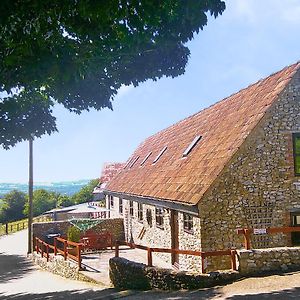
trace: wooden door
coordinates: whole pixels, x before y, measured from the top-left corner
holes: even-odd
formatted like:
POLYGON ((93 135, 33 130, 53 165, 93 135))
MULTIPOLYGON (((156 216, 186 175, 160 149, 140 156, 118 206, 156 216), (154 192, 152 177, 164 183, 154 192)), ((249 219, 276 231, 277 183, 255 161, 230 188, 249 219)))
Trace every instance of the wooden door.
MULTIPOLYGON (((179 233, 178 222, 178 212, 174 210, 171 210, 171 247, 178 250, 179 246, 178 233, 179 233)), ((171 259, 172 265, 179 262, 179 255, 176 253, 172 253, 172 255, 171 259)))

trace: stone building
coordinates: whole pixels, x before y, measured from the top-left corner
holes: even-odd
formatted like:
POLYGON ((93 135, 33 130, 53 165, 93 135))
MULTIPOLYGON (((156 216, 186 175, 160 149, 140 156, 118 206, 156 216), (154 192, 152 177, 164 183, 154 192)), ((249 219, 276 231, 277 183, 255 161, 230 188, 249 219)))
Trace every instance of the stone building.
MULTIPOLYGON (((107 206, 112 212, 112 216, 123 216, 127 240, 152 247, 174 248, 207 251, 243 247, 243 237, 236 233, 236 228, 262 228, 300 225, 300 70, 300 63, 296 63, 250 86, 146 139, 134 152, 123 169, 106 187, 107 206)), ((295 244, 300 240, 297 234, 287 234, 267 235, 252 235, 252 245, 257 248, 262 248, 295 244)), ((199 269, 200 260, 196 257, 181 255, 160 254, 171 263, 178 263, 181 269, 199 269)), ((228 268, 225 258, 209 259, 207 267, 228 268)))

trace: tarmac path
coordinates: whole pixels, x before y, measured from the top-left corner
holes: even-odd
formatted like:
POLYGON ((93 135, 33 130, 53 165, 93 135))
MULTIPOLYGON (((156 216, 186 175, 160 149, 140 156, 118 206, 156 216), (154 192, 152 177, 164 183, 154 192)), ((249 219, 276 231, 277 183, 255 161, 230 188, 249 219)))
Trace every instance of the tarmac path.
POLYGON ((300 299, 300 272, 288 273, 262 277, 249 278, 241 280, 225 286, 204 289, 193 291, 176 291, 172 292, 156 291, 129 291, 119 292, 114 289, 98 285, 66 279, 48 272, 44 271, 37 267, 26 257, 27 235, 27 231, 25 230, 6 236, 0 237, 0 299, 23 299, 27 300, 31 299, 35 300, 40 299, 89 299, 93 300, 100 299, 115 299, 119 298, 128 299, 167 299, 171 300, 184 299, 211 299, 215 300, 224 299, 236 300, 285 299, 300 299))

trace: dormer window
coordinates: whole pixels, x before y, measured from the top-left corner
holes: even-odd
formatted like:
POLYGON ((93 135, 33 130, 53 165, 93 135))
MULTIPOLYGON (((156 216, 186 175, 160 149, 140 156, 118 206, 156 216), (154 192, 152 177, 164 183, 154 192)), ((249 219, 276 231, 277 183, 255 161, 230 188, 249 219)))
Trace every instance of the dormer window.
POLYGON ((166 150, 167 148, 168 147, 164 147, 154 160, 153 163, 153 164, 156 163, 166 150))
POLYGON ((200 136, 196 136, 194 139, 186 149, 183 154, 183 157, 187 157, 188 155, 197 144, 201 139, 203 137, 199 135, 200 136))
POLYGON ((145 158, 143 160, 140 165, 141 166, 145 163, 152 153, 152 152, 153 151, 149 152, 145 158))
POLYGON ((293 148, 294 164, 294 168, 295 176, 300 176, 300 133, 295 133, 292 135, 293 139, 293 148))

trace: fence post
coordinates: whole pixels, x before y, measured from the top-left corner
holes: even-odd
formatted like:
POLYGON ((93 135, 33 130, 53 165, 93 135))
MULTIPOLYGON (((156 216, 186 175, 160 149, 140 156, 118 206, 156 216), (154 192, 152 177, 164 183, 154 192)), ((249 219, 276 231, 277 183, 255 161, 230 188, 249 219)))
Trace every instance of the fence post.
POLYGON ((117 239, 115 242, 115 257, 119 257, 119 242, 117 239))
POLYGON ((250 239, 250 234, 249 229, 244 229, 244 234, 245 248, 246 250, 250 250, 251 246, 250 239))
POLYGON ((11 223, 10 228, 10 232, 13 232, 13 225, 11 223))
POLYGON ((5 226, 5 233, 8 234, 8 223, 6 223, 5 226))
POLYGON ((47 263, 49 260, 49 246, 50 245, 46 244, 46 250, 47 258, 46 256, 47 259, 47 263))
POLYGON ((78 263, 79 271, 81 268, 81 249, 82 245, 80 243, 78 246, 77 244, 77 249, 78 263))
POLYGON ((67 242, 68 241, 64 240, 64 260, 67 260, 67 242))
POLYGON ((204 274, 205 272, 205 268, 204 263, 205 257, 204 253, 201 253, 201 273, 204 274))
POLYGON ((56 257, 57 253, 57 241, 55 236, 54 238, 54 254, 56 257))
POLYGON ((148 246, 147 250, 147 254, 148 266, 152 267, 153 266, 152 259, 152 248, 149 248, 148 246))
POLYGON ((236 250, 231 250, 231 266, 232 270, 237 271, 236 258, 236 250))
POLYGON ((22 224, 23 228, 21 229, 25 229, 25 223, 23 222, 22 224))
POLYGON ((17 231, 19 231, 19 223, 17 223, 17 231))

